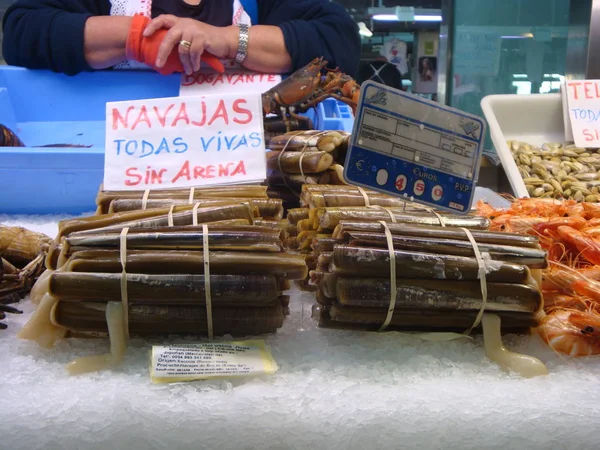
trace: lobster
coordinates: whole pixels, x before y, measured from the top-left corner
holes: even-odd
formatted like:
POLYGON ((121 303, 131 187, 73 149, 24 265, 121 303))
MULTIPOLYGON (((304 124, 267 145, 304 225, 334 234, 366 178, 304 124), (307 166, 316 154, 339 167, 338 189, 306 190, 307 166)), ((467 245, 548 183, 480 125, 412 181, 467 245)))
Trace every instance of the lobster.
MULTIPOLYGON (((291 121, 296 121, 301 129, 313 129, 310 119, 299 114, 304 113, 327 98, 334 98, 349 105, 355 113, 360 93, 360 87, 353 78, 341 72, 337 69, 326 69, 327 61, 321 57, 315 59, 269 90, 262 94, 263 112, 265 116, 272 114, 284 122, 287 132, 291 131, 291 121)), ((265 125, 268 130, 270 124, 266 120, 265 125)), ((281 122, 271 122, 276 125, 281 122)))

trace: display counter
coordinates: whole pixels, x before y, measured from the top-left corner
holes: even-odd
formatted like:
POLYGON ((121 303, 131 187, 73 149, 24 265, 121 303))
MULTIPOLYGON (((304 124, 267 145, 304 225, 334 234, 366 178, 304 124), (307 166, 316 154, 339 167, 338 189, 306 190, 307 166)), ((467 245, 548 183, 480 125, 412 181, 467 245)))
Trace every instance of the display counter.
MULTIPOLYGON (((33 342, 18 340, 15 335, 34 309, 27 299, 19 304, 25 314, 7 316, 8 329, 0 332, 0 364, 2 368, 0 400, 0 449, 161 449, 165 448, 224 449, 403 449, 597 449, 600 442, 596 425, 600 422, 600 359, 596 357, 574 359, 557 355, 536 336, 504 336, 504 343, 509 349, 538 357, 548 366, 550 376, 528 379, 506 373, 485 357, 481 336, 444 342, 431 342, 398 332, 366 333, 319 329, 311 316, 314 295, 293 290, 290 315, 278 333, 265 338, 280 369, 275 375, 257 378, 154 385, 149 378, 149 353, 152 343, 198 342, 188 339, 132 340, 121 368, 70 378, 64 366, 75 357, 107 352, 109 339, 69 339, 46 351, 33 342)), ((19 225, 54 236, 60 217, 0 216, 0 223, 19 225)))

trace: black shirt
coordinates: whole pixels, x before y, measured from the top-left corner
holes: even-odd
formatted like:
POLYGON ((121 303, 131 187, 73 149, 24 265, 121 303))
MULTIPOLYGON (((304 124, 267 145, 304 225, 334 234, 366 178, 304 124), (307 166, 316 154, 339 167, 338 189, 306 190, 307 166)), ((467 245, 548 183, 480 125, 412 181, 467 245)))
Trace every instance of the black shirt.
POLYGON ((220 27, 232 25, 233 9, 233 2, 230 0, 201 0, 199 5, 191 5, 182 0, 152 0, 152 18, 156 17, 162 14, 169 14, 181 17, 189 17, 211 25, 220 27))

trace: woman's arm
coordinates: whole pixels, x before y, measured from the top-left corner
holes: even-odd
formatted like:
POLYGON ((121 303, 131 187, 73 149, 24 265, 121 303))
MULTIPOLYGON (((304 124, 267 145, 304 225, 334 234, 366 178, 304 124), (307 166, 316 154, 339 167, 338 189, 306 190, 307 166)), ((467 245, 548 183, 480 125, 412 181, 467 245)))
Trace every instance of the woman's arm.
MULTIPOLYGON (((161 29, 169 29, 160 46, 157 57, 156 66, 160 68, 164 65, 167 57, 175 47, 179 49, 181 61, 184 67, 185 73, 190 74, 199 70, 201 54, 207 52, 217 57, 234 59, 238 51, 239 31, 238 26, 216 27, 193 19, 176 17, 172 15, 161 15, 151 21, 144 31, 144 36, 151 36, 161 29), (182 39, 191 43, 189 50, 179 45, 182 39)), ((258 25, 250 27, 249 34, 247 56, 243 64, 246 68, 260 72, 275 73, 283 73, 289 71, 291 67, 291 59, 286 48, 282 31, 279 27, 258 25)))
MULTIPOLYGON (((259 24, 276 26, 280 28, 286 50, 291 59, 291 70, 296 71, 317 57, 322 57, 329 62, 329 68, 339 67, 343 72, 355 77, 357 73, 360 59, 361 43, 357 25, 342 5, 326 0, 258 0, 259 24)), ((249 40, 249 49, 253 41, 249 40)))
POLYGON ((3 20, 3 56, 8 64, 35 69, 46 69, 71 75, 92 69, 86 58, 84 47, 87 21, 94 16, 108 15, 110 10, 110 0, 18 0, 6 10, 3 20))
MULTIPOLYGON (((283 33, 280 27, 265 25, 257 25, 249 28, 247 56, 242 65, 248 69, 255 71, 269 73, 286 73, 291 71, 292 67, 292 61, 286 47, 283 33)), ((229 58, 234 59, 237 54, 238 50, 239 31, 237 26, 233 26, 230 49, 229 58)))
POLYGON ((84 37, 84 50, 85 58, 89 66, 93 69, 103 69, 111 67, 126 60, 126 44, 132 18, 123 16, 100 16, 90 18, 85 22, 84 37))

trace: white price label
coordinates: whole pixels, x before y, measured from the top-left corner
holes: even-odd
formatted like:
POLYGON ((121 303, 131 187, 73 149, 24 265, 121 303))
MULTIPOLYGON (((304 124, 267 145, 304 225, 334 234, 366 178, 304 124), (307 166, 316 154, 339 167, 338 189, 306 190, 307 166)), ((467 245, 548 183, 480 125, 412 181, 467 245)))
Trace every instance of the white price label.
POLYGON ((259 375, 276 373, 278 367, 264 342, 260 340, 232 342, 218 342, 164 346, 152 346, 151 377, 154 382, 169 382, 188 381, 213 378, 220 378, 259 375))

